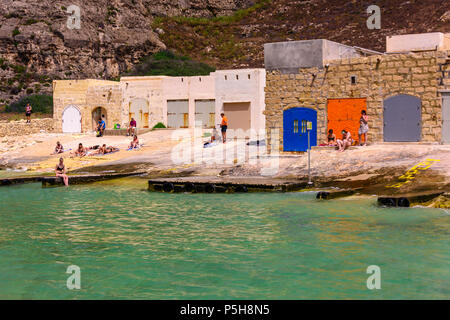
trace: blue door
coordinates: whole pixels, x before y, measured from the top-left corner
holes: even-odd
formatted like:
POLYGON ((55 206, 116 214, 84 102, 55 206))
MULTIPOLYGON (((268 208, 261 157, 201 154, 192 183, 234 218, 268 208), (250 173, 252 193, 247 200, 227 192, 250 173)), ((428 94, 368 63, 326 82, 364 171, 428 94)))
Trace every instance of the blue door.
POLYGON ((284 111, 283 116, 283 151, 307 151, 308 147, 308 138, 307 123, 308 121, 312 122, 312 129, 310 132, 310 146, 317 146, 317 111, 307 108, 292 108, 284 111))

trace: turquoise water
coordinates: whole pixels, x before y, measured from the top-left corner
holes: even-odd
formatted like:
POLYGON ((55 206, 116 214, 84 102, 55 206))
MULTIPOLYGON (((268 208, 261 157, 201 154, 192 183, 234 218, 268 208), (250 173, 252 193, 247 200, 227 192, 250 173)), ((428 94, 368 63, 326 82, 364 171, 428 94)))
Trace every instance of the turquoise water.
POLYGON ((444 210, 419 208, 407 209, 376 208, 374 198, 349 200, 315 201, 313 193, 261 194, 167 194, 146 192, 144 184, 136 182, 122 185, 106 184, 45 189, 36 184, 0 188, 0 299, 299 299, 450 299, 450 215, 444 210), (81 290, 69 290, 66 286, 68 265, 78 265, 81 270, 81 290), (381 269, 381 290, 368 290, 366 267, 377 264, 381 269))

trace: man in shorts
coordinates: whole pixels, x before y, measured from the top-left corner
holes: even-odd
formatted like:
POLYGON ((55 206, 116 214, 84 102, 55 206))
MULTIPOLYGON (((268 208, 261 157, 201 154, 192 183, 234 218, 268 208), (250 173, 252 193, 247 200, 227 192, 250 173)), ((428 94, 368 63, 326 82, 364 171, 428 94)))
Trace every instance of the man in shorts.
POLYGON ((228 125, 228 120, 224 113, 221 113, 222 120, 220 125, 222 134, 223 143, 226 143, 226 133, 228 125))

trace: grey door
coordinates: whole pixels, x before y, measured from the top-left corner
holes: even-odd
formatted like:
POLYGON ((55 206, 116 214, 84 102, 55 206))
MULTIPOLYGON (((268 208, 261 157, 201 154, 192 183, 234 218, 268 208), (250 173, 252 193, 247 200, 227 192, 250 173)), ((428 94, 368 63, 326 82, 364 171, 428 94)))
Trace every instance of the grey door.
POLYGON ((189 107, 188 100, 167 100, 167 115, 168 119, 167 128, 187 128, 189 125, 189 107))
POLYGON ((445 93, 444 95, 443 93, 442 110, 442 142, 445 143, 450 143, 450 93, 445 93))
POLYGON ((195 103, 195 125, 199 127, 206 128, 214 128, 215 126, 215 100, 196 100, 195 103))
POLYGON ((413 96, 401 94, 401 95, 394 96, 384 100, 384 141, 389 142, 416 142, 421 140, 421 100, 418 98, 413 96))

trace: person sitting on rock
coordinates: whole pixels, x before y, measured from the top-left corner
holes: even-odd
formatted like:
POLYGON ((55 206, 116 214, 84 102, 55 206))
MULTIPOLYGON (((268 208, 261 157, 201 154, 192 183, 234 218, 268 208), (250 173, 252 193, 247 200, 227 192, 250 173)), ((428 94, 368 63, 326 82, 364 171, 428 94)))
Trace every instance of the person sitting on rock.
POLYGON ((131 118, 131 120, 129 124, 129 128, 127 130, 127 136, 131 136, 132 135, 134 136, 136 133, 136 128, 137 124, 135 120, 133 119, 135 118, 131 118))
POLYGON ((64 149, 62 145, 59 141, 57 141, 55 149, 54 154, 59 154, 64 152, 64 149))
POLYGON ((133 139, 130 144, 129 149, 139 148, 139 141, 137 136, 135 134, 133 138, 133 139))
POLYGON ((87 150, 87 148, 84 148, 82 142, 81 144, 80 142, 78 147, 76 151, 75 149, 74 155, 77 156, 82 157, 86 156, 87 150))
POLYGON ((101 117, 98 122, 97 132, 97 137, 102 137, 104 133, 105 127, 106 129, 106 124, 104 120, 101 117))
POLYGON ((339 148, 338 151, 342 152, 352 145, 353 141, 353 140, 349 131, 343 130, 342 131, 342 140, 340 139, 337 140, 337 144, 339 148))
POLYGON ((336 140, 336 136, 333 132, 333 129, 329 129, 327 137, 327 142, 325 144, 329 146, 336 146, 337 144, 336 140))
POLYGON ((61 158, 59 159, 59 163, 60 164, 56 165, 55 170, 56 177, 58 177, 62 178, 63 181, 65 186, 68 186, 68 177, 66 174, 66 169, 65 167, 63 158, 61 158))

